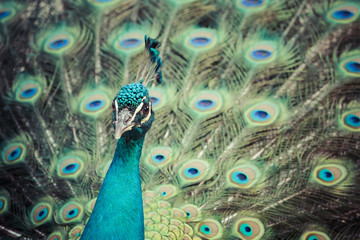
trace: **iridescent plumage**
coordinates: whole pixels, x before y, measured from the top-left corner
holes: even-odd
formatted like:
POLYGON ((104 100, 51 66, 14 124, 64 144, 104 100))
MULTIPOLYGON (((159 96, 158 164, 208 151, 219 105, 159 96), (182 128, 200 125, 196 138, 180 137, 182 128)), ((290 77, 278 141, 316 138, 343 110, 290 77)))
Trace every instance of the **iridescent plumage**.
POLYGON ((127 237, 112 234, 113 227, 99 228, 103 217, 114 217, 120 223, 142 215, 126 213, 136 205, 144 210, 144 221, 134 219, 134 227, 145 227, 145 239, 300 239, 304 240, 359 239, 360 177, 359 173, 360 91, 360 3, 355 0, 146 0, 79 0, 35 1, 5 0, 0 2, 0 106, 0 238, 59 239, 75 239, 80 237, 97 201, 99 205, 92 216, 91 223, 99 236, 110 235, 115 238, 127 237), (131 170, 118 171, 113 161, 114 153, 118 157, 123 154, 136 161, 131 170), (132 188, 131 196, 143 196, 118 198, 115 194, 132 188), (120 210, 106 205, 121 202, 131 206, 120 210), (131 172, 131 180, 123 182, 123 176, 113 177, 119 173, 131 172), (110 194, 99 194, 103 181, 110 194), (133 149, 120 146, 137 142, 133 149))

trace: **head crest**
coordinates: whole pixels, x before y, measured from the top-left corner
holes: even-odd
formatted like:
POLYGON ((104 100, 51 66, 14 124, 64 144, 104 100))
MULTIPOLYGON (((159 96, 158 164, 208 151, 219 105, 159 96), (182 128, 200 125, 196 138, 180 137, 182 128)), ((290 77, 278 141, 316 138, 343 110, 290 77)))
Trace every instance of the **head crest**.
POLYGON ((160 43, 156 40, 149 37, 148 38, 145 34, 145 47, 146 51, 144 52, 143 63, 139 65, 144 67, 139 68, 137 76, 137 79, 140 79, 140 83, 144 85, 146 87, 147 84, 154 80, 159 84, 163 83, 162 82, 162 73, 161 69, 162 65, 162 61, 160 55, 160 51, 157 49, 160 47, 160 43))

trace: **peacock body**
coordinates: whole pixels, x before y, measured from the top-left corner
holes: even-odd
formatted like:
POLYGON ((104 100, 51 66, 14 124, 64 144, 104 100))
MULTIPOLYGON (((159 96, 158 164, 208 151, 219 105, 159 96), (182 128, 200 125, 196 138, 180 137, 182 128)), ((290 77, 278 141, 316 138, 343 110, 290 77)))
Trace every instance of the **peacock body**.
POLYGON ((17 1, 3 0, 0 4, 1 113, 0 166, 0 239, 141 239, 144 233, 146 239, 298 239, 305 240, 360 239, 360 137, 360 5, 359 1, 313 0, 181 0, 95 0, 17 1), (151 104, 154 115, 140 109, 137 124, 150 123, 143 129, 134 125, 137 132, 125 131, 119 141, 115 139, 113 123, 120 105, 134 113, 140 104, 151 104), (131 174, 140 168, 140 174, 131 175, 133 180, 122 181, 121 171, 128 173, 125 165, 114 167, 122 155, 140 159, 140 165, 131 166, 131 174), (145 35, 156 38, 162 45, 144 52, 149 43, 145 35), (139 101, 135 104, 131 97, 119 93, 121 86, 136 86, 128 91, 139 101), (124 186, 137 192, 134 199, 120 193, 124 186), (128 214, 134 206, 140 214, 143 207, 144 222, 139 222, 141 215, 128 214), (105 219, 116 219, 116 226, 109 226, 105 219), (121 211, 118 204, 131 200, 121 211), (99 194, 103 182, 107 192, 99 194), (124 234, 112 235, 112 231, 120 230, 124 234), (136 147, 125 146, 136 141, 136 147))

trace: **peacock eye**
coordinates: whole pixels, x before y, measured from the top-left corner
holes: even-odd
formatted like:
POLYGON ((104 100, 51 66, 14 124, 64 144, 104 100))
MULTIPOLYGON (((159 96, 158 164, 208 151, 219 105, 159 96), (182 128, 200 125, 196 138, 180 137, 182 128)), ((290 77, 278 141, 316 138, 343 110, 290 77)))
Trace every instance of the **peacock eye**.
POLYGON ((149 105, 148 104, 144 105, 144 106, 141 111, 141 113, 143 116, 147 116, 149 112, 149 105))

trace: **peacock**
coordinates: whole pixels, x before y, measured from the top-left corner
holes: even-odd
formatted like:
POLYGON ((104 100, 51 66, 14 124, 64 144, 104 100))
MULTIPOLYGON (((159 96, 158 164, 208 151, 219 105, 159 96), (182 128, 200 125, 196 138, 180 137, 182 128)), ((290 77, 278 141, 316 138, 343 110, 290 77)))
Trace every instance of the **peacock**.
POLYGON ((360 2, 356 0, 64 0, 46 1, 2 0, 0 4, 0 155, 0 239, 124 239, 169 240, 234 239, 257 240, 261 239, 310 240, 360 239, 360 2))
MULTIPOLYGON (((152 110, 152 103, 148 92, 144 85, 154 77, 161 83, 162 76, 161 69, 162 63, 157 48, 160 44, 156 40, 149 38, 145 35, 145 43, 147 51, 149 54, 149 62, 155 63, 155 72, 151 67, 148 75, 145 71, 141 72, 145 79, 141 78, 140 83, 129 84, 123 87, 115 97, 112 104, 112 112, 113 125, 115 132, 115 138, 120 140, 118 140, 113 160, 108 170, 100 191, 98 195, 90 217, 82 234, 82 239, 116 239, 120 238, 127 239, 144 239, 144 220, 140 178, 139 169, 139 162, 145 135, 151 127, 154 118, 154 114, 152 110), (131 231, 128 231, 129 223, 131 224, 131 231), (97 231, 101 225, 102 231, 97 231)), ((144 70, 149 70, 147 66, 144 70)))

